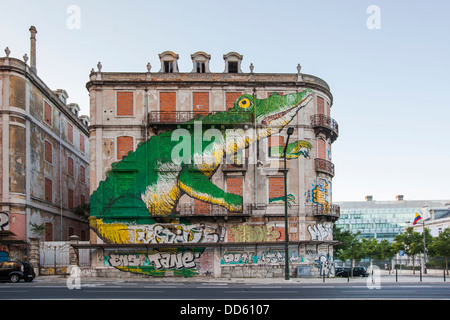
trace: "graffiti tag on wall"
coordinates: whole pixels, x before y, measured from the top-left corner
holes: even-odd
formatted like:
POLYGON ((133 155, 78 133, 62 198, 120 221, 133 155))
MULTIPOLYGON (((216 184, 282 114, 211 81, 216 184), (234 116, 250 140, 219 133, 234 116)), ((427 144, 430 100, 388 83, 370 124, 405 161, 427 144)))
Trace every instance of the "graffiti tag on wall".
POLYGON ((175 276, 183 276, 187 277, 199 274, 198 273, 197 268, 197 261, 201 256, 205 248, 184 249, 178 248, 176 249, 167 249, 153 250, 149 253, 145 252, 127 253, 112 252, 104 256, 105 264, 116 268, 120 270, 125 271, 153 276, 165 276, 167 271, 171 270, 175 276))
MULTIPOLYGON (((221 260, 221 265, 229 265, 252 264, 277 264, 285 262, 285 251, 276 251, 271 251, 249 252, 225 252, 221 260)), ((294 263, 303 262, 303 257, 299 256, 298 251, 289 251, 289 262, 294 263)))

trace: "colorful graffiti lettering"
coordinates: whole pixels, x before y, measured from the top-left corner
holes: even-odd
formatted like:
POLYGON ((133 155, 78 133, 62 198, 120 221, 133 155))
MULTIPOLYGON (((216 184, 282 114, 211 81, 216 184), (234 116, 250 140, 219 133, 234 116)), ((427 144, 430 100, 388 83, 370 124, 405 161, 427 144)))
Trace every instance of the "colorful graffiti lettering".
POLYGON ((136 243, 203 243, 223 241, 225 230, 225 228, 202 225, 165 224, 157 224, 153 225, 135 227, 136 243))
MULTIPOLYGON (((285 262, 285 251, 262 251, 257 253, 255 252, 226 252, 223 256, 221 260, 221 265, 229 265, 252 264, 276 264, 285 262)), ((303 262, 303 257, 299 256, 298 251, 289 251, 289 262, 294 263, 303 262)))
POLYGON ((105 263, 120 270, 152 276, 165 276, 168 270, 173 270, 173 275, 188 277, 198 274, 196 267, 197 267, 196 260, 200 258, 201 254, 204 252, 204 248, 184 249, 179 248, 177 249, 164 249, 154 250, 150 253, 145 252, 129 253, 124 253, 112 252, 104 257, 105 263))
POLYGON ((233 226, 229 229, 228 242, 265 242, 284 241, 284 228, 282 228, 271 226, 265 226, 243 225, 233 226))
POLYGON ((331 223, 317 223, 313 225, 309 225, 307 229, 309 230, 311 240, 317 240, 321 241, 326 240, 331 240, 333 224, 331 223))

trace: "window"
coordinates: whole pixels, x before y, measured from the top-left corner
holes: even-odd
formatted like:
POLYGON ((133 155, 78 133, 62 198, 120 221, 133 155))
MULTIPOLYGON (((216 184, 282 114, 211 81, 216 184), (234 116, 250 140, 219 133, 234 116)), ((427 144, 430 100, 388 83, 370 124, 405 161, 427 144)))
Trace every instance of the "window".
POLYGON ((52 108, 45 100, 44 102, 44 121, 47 125, 52 126, 52 108))
POLYGON ((52 241, 53 239, 53 227, 52 223, 48 222, 46 222, 45 225, 45 241, 52 241))
POLYGON ((269 182, 269 201, 270 203, 270 199, 282 197, 283 197, 284 200, 284 177, 282 176, 280 177, 270 177, 268 178, 269 182))
POLYGON ((278 135, 273 135, 269 137, 268 141, 269 153, 269 157, 274 157, 278 158, 276 150, 274 154, 272 154, 272 147, 282 147, 280 148, 276 148, 274 149, 279 149, 278 151, 282 153, 284 149, 285 144, 284 140, 284 136, 278 135))
POLYGON ((73 127, 69 122, 68 125, 68 129, 67 138, 69 142, 73 144, 73 127))
POLYGON ((48 178, 45 178, 45 201, 52 202, 52 180, 48 178))
POLYGON ((117 116, 133 116, 134 112, 133 107, 133 92, 117 92, 117 104, 116 102, 117 108, 117 116))
POLYGON ((203 62, 197 62, 196 65, 196 69, 197 71, 195 72, 200 73, 204 73, 206 72, 205 63, 203 62))
POLYGON ((167 73, 173 73, 174 69, 173 71, 173 62, 171 61, 164 61, 164 72, 167 73))
POLYGON ((85 141, 84 136, 80 134, 80 149, 84 154, 85 150, 85 141))
POLYGON ((68 189, 68 207, 69 209, 73 209, 74 207, 74 191, 72 189, 68 189))
POLYGON ((50 142, 46 141, 44 143, 44 157, 45 161, 51 164, 52 164, 52 144, 50 142))
POLYGON ((120 160, 127 155, 129 151, 133 150, 133 137, 129 136, 119 136, 121 137, 117 137, 117 159, 120 160))
POLYGON ((68 157, 68 175, 73 177, 74 173, 74 166, 73 159, 70 157, 68 157))
POLYGON ((232 61, 228 62, 228 72, 231 73, 238 73, 238 62, 237 62, 232 61))
POLYGON ((79 176, 80 174, 80 180, 83 184, 85 181, 85 167, 82 165, 80 165, 79 176))
POLYGON ((68 231, 68 235, 69 237, 76 234, 75 233, 75 232, 73 227, 69 227, 68 231))
POLYGON ((232 109, 237 98, 243 94, 240 92, 226 92, 226 110, 232 109))
POLYGON ((84 195, 80 195, 80 203, 81 205, 86 203, 86 200, 84 195))

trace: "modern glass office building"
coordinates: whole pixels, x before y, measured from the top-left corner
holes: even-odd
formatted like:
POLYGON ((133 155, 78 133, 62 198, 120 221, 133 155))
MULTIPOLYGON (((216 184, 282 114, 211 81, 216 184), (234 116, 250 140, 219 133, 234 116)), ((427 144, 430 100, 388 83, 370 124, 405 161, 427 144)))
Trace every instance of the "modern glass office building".
POLYGON ((375 238, 380 241, 385 239, 392 243, 395 236, 402 233, 405 228, 412 225, 416 213, 422 214, 424 207, 441 207, 449 204, 450 200, 404 200, 402 195, 397 195, 395 201, 377 201, 373 200, 372 196, 366 196, 366 201, 338 202, 334 203, 340 206, 340 218, 336 221, 336 226, 343 230, 349 230, 353 233, 360 232, 358 238, 375 238))

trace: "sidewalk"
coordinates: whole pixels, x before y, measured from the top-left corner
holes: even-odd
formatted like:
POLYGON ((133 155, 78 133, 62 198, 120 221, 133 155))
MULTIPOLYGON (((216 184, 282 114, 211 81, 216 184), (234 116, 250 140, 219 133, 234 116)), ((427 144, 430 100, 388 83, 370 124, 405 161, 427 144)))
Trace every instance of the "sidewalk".
MULTIPOLYGON (((367 278, 363 277, 345 278, 336 277, 324 278, 301 278, 291 277, 289 281, 282 278, 230 278, 198 277, 184 278, 186 277, 145 277, 139 276, 133 277, 126 273, 123 277, 88 277, 81 276, 81 283, 97 283, 126 282, 134 283, 138 282, 157 283, 191 283, 195 282, 208 283, 216 283, 269 284, 342 284, 350 283, 351 284, 361 284, 372 283, 371 276, 367 278)), ((394 270, 390 275, 386 270, 381 270, 379 277, 380 283, 449 283, 450 285, 450 280, 447 274, 444 282, 443 271, 439 272, 435 270, 428 271, 428 274, 422 274, 422 282, 420 279, 420 272, 417 270, 414 276, 412 271, 404 270, 398 271, 397 278, 394 270)), ((36 277, 35 281, 42 283, 65 283, 69 277, 68 275, 47 275, 36 277)), ((376 274, 373 281, 377 281, 376 274)))

